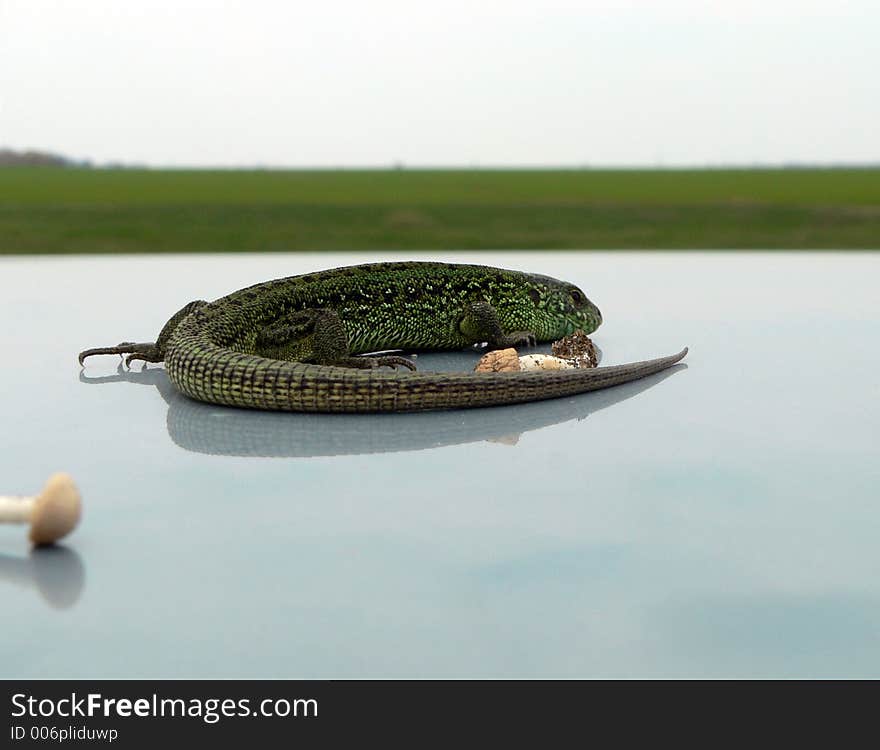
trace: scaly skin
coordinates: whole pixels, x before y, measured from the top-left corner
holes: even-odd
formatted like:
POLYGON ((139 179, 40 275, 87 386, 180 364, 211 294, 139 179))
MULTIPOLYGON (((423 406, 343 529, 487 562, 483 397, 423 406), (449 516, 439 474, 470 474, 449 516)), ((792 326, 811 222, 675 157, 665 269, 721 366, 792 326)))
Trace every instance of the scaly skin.
POLYGON ((165 325, 156 342, 86 350, 79 355, 80 363, 93 354, 128 353, 128 360, 164 361, 170 380, 185 394, 197 400, 246 408, 314 412, 367 412, 404 411, 501 405, 571 395, 624 383, 658 372, 680 361, 687 352, 652 360, 604 368, 479 374, 380 371, 379 365, 415 367, 401 357, 354 357, 359 353, 392 349, 455 349, 485 341, 495 348, 556 340, 579 329, 591 334, 602 321, 600 312, 576 286, 547 277, 481 266, 408 262, 354 266, 270 281, 240 290, 209 304, 201 301, 188 304, 165 325))

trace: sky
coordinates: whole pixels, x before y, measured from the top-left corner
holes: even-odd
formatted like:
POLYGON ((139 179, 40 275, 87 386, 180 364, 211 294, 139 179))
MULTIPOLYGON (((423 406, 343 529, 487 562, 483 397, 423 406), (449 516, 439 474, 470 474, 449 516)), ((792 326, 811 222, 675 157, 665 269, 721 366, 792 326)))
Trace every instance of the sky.
POLYGON ((0 147, 48 149, 78 159, 159 166, 367 167, 376 166, 665 166, 880 162, 880 2, 876 0, 615 0, 520 2, 516 0, 425 1, 157 0, 0 0, 0 147))

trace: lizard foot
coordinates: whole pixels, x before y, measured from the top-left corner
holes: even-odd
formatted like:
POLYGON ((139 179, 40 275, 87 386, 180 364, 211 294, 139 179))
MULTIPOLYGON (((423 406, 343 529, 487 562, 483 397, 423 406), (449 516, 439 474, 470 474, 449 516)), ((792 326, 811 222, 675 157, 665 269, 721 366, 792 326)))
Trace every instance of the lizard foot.
POLYGON ((373 367, 381 367, 385 366, 396 370, 399 365, 412 371, 417 371, 417 365, 409 359, 404 357, 394 356, 379 356, 381 357, 372 358, 376 364, 373 367))
POLYGON ((164 360, 164 356, 160 355, 157 348, 153 346, 153 349, 134 352, 125 358, 125 363, 127 367, 130 367, 133 361, 140 361, 152 363, 161 362, 164 360))
POLYGON ((381 367, 388 367, 395 369, 399 366, 407 368, 413 371, 417 370, 416 364, 409 359, 404 357, 395 356, 359 357, 348 357, 328 363, 337 366, 348 367, 362 369, 375 369, 381 367))
POLYGON ((162 358, 159 354, 156 344, 152 342, 145 343, 123 342, 114 347, 103 347, 88 349, 79 353, 78 358, 79 363, 82 367, 86 358, 96 355, 115 354, 123 355, 128 354, 129 356, 125 358, 126 365, 129 366, 133 360, 142 360, 148 362, 161 362, 162 358))
POLYGON ((490 343, 491 348, 527 347, 535 347, 537 342, 536 336, 533 332, 527 331, 516 331, 501 337, 490 343))

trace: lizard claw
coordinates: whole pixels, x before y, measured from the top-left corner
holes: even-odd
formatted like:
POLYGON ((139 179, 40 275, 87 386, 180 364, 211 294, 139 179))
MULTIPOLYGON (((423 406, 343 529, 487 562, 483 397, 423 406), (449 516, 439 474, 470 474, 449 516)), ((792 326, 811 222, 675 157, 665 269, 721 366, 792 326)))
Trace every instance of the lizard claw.
POLYGON ((535 333, 528 331, 516 331, 498 341, 496 345, 500 348, 512 347, 516 348, 521 346, 528 347, 534 347, 537 343, 537 338, 535 333))
POLYGON ((385 356, 383 357, 376 358, 376 366, 387 366, 396 370, 398 366, 407 368, 412 371, 418 370, 414 362, 404 357, 390 356, 385 356))
POLYGON ((108 354, 119 354, 121 358, 126 354, 135 351, 139 348, 146 347, 154 347, 154 344, 139 344, 132 342, 123 342, 113 347, 103 347, 88 349, 79 353, 78 358, 79 365, 83 366, 86 358, 97 355, 108 354))
POLYGON ((363 357, 357 356, 355 357, 349 357, 329 363, 345 367, 352 367, 362 369, 375 369, 381 367, 389 367, 396 370, 398 366, 405 367, 411 370, 417 370, 416 365, 409 359, 403 357, 395 356, 363 357))

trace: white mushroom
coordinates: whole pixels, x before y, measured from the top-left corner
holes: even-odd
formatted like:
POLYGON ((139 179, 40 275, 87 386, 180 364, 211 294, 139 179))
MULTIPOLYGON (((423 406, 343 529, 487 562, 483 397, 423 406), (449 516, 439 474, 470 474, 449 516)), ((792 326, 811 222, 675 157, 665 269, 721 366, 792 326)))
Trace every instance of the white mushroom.
POLYGON ((36 545, 51 544, 70 533, 78 524, 81 514, 81 500, 80 495, 71 477, 64 473, 56 473, 49 478, 41 494, 35 497, 0 497, 0 523, 30 523, 30 541, 36 545))

